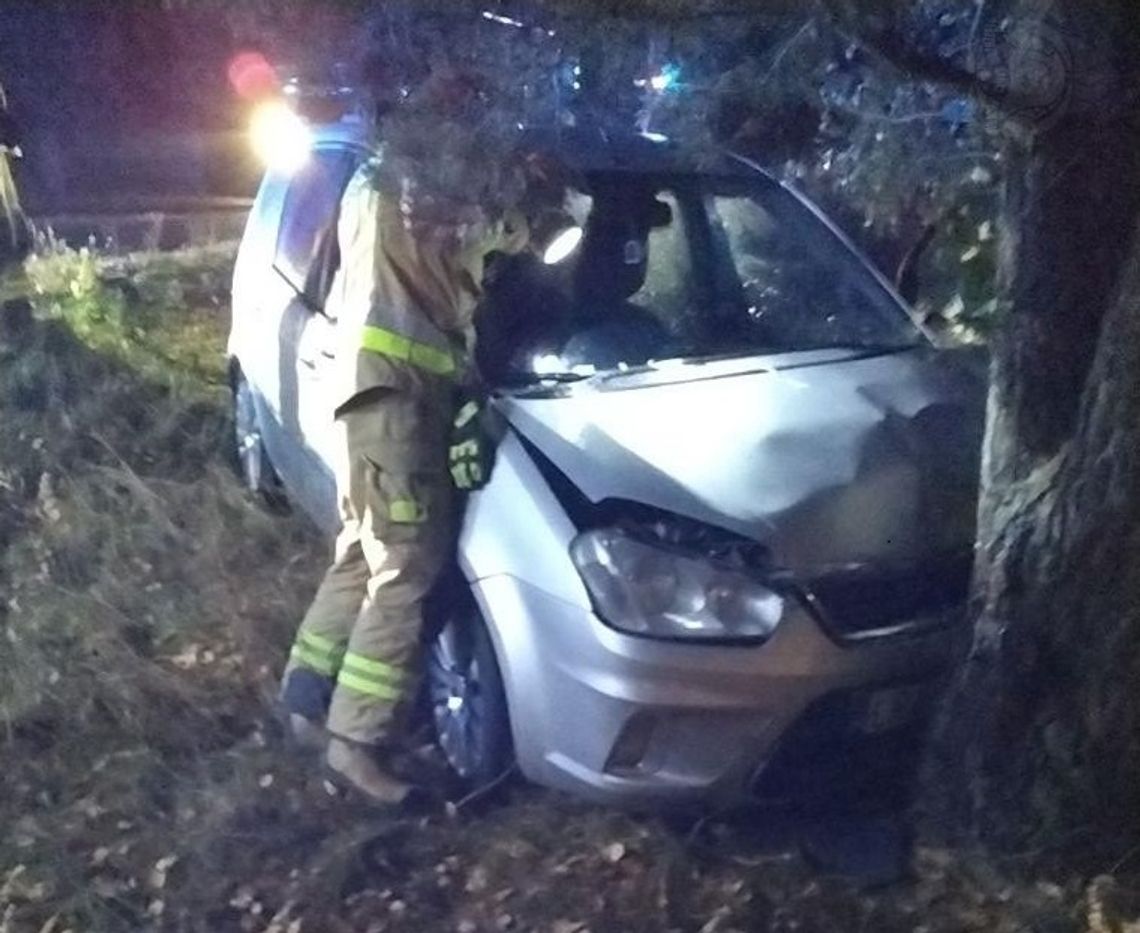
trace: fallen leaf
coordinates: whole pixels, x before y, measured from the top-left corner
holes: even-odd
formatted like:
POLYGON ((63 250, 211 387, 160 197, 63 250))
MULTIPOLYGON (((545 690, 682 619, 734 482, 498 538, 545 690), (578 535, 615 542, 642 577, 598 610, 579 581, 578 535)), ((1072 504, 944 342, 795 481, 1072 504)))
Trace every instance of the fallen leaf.
POLYGON ((148 880, 151 886, 156 889, 162 889, 165 885, 169 871, 177 862, 179 858, 175 855, 168 855, 157 862, 151 872, 148 880))
POLYGON ((19 864, 7 872, 2 886, 0 886, 0 898, 8 900, 15 891, 20 878, 27 872, 27 866, 23 864, 19 864))
POLYGON ((723 923, 730 915, 730 910, 726 907, 720 907, 714 914, 700 929, 700 933, 716 933, 720 930, 723 923))
POLYGON ((470 874, 466 883, 465 890, 471 893, 477 893, 485 890, 488 884, 488 878, 486 869, 481 866, 477 866, 470 874))
POLYGON ((54 914, 39 928, 39 933, 55 933, 59 922, 59 914, 54 914))
POLYGON ((107 899, 112 899, 118 897, 122 892, 124 887, 121 881, 105 875, 97 875, 90 882, 91 889, 100 897, 107 899))

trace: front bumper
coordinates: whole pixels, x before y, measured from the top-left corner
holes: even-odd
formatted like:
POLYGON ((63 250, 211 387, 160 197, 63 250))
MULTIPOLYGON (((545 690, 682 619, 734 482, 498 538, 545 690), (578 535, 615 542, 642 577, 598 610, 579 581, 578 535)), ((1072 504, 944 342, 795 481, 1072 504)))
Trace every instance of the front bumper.
POLYGON ((830 724, 823 743, 835 742, 837 752, 922 726, 934 701, 938 680, 953 659, 961 628, 945 627, 842 646, 828 637, 806 609, 795 609, 767 644, 747 647, 663 642, 623 635, 604 625, 590 610, 556 598, 511 576, 484 578, 473 587, 488 623, 503 673, 520 770, 531 780, 601 801, 620 804, 737 805, 768 795, 765 776, 785 766, 777 758, 797 757, 794 746, 784 753, 782 738, 795 741, 798 725, 822 717, 830 724), (822 716, 816 711, 839 707, 843 714, 822 716))

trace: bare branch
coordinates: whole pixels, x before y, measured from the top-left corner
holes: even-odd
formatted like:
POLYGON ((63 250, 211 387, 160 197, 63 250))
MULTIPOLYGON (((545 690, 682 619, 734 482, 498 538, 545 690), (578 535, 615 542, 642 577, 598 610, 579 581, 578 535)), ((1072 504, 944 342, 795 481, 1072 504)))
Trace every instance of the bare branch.
POLYGON ((843 38, 857 44, 886 66, 900 72, 909 79, 937 85, 946 90, 973 97, 1004 113, 1008 111, 1010 102, 1008 90, 984 80, 978 75, 947 60, 917 51, 901 34, 890 11, 876 11, 874 6, 847 0, 816 0, 843 38))

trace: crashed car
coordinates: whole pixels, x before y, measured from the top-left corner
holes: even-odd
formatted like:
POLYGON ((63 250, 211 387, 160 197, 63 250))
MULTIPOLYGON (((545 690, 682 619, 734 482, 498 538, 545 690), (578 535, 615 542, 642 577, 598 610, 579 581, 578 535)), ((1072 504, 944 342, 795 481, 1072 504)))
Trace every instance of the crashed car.
MULTIPOLYGON (((535 782, 617 804, 731 805, 901 780, 961 638, 972 551, 984 387, 976 371, 930 341, 892 289, 809 202, 748 162, 728 155, 694 169, 660 139, 582 139, 565 132, 549 144, 577 180, 567 202, 585 234, 574 253, 549 263, 533 253, 491 261, 479 321, 479 357, 502 433, 491 481, 466 504, 450 596, 433 602, 427 626, 427 696, 440 747, 454 771, 475 782, 490 781, 513 764, 535 782)), ((322 309, 337 263, 335 232, 339 199, 355 167, 370 154, 359 126, 343 123, 316 130, 306 161, 292 173, 269 171, 253 208, 236 267, 230 357, 238 451, 247 484, 262 490, 277 484, 325 529, 337 527, 332 462, 336 446, 329 392, 336 323, 322 309)))

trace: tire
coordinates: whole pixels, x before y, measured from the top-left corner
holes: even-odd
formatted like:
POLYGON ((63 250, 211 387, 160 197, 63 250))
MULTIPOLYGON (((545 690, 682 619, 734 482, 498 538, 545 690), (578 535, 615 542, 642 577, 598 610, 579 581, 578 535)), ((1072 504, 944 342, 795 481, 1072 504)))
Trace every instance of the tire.
POLYGON ((270 460, 265 446, 257 416, 252 389, 239 369, 235 375, 233 388, 234 464, 239 477, 247 490, 273 505, 283 504, 284 496, 282 484, 270 460))
POLYGON ((489 634, 477 608, 471 605, 454 615, 430 643, 427 670, 428 699, 435 738, 451 770, 465 783, 477 787, 492 783, 511 767, 513 758, 508 709, 500 670, 489 634))

